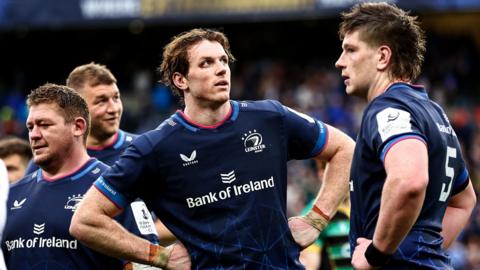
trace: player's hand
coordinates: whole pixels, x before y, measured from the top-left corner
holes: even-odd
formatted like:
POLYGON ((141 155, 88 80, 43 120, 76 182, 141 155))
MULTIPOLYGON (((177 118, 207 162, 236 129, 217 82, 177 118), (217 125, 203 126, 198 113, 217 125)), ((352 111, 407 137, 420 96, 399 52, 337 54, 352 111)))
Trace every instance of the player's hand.
POLYGON ((170 255, 165 269, 172 270, 190 270, 191 268, 191 260, 187 250, 183 244, 179 242, 177 242, 167 247, 170 251, 170 255))
POLYGON ((309 246, 318 239, 319 234, 320 235, 321 231, 314 227, 305 216, 299 216, 295 217, 288 218, 288 227, 290 227, 290 230, 295 241, 300 247, 305 248, 309 246))
POLYGON ((379 268, 375 268, 370 265, 365 257, 365 252, 368 247, 372 241, 368 239, 364 238, 358 238, 356 242, 357 242, 357 245, 352 256, 352 266, 357 270, 366 270, 377 269, 379 268))
POLYGON ((314 227, 306 220, 304 216, 297 216, 289 218, 288 223, 290 230, 295 241, 300 247, 305 248, 310 245, 318 239, 320 231, 314 227))
POLYGON ((302 216, 291 217, 288 221, 289 227, 291 231, 293 237, 297 244, 304 248, 308 247, 310 245, 318 238, 320 234, 327 225, 329 221, 329 217, 322 212, 315 204, 310 211, 308 211, 306 215, 302 216))

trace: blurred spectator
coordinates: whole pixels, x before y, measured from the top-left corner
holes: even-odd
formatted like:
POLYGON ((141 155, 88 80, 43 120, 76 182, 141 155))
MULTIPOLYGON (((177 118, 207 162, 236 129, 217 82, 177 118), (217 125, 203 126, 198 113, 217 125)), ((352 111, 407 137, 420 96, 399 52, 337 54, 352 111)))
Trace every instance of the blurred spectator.
POLYGON ((15 183, 23 177, 29 161, 32 157, 32 153, 30 148, 30 144, 25 140, 19 138, 13 137, 8 137, 6 138, 0 139, 0 158, 4 162, 8 172, 8 178, 10 183, 15 183))

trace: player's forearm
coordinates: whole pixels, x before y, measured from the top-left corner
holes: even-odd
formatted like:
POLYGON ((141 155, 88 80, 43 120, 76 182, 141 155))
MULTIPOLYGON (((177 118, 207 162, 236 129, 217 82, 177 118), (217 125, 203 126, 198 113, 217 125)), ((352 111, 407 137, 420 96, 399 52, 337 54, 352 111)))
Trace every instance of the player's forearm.
POLYGON ((471 212, 461 208, 447 207, 444 218, 443 218, 441 234, 444 240, 442 247, 447 248, 450 246, 460 233, 462 229, 466 224, 470 216, 471 212))
POLYGON ((337 156, 328 164, 325 173, 320 192, 319 193, 315 205, 316 205, 331 218, 333 217, 339 205, 345 198, 347 196, 348 190, 349 180, 348 182, 350 164, 347 157, 337 156))
POLYGON ((473 209, 476 203, 476 196, 471 181, 466 189, 451 198, 450 198, 448 207, 447 207, 442 223, 442 230, 441 234, 444 239, 442 248, 448 248, 458 236, 467 223, 471 215, 473 209))
POLYGON ((110 256, 129 261, 145 264, 152 264, 152 259, 150 255, 150 242, 137 236, 132 234, 126 230, 118 223, 116 221, 105 215, 91 215, 96 217, 91 219, 87 218, 82 219, 77 216, 72 219, 72 224, 70 228, 70 233, 81 242, 93 249, 110 256))
POLYGON ((113 257, 139 263, 160 266, 156 261, 166 259, 163 255, 164 248, 156 248, 159 246, 152 246, 149 241, 138 237, 130 233, 112 218, 120 213, 121 209, 117 207, 93 186, 87 193, 75 212, 72 218, 70 229, 70 234, 91 248, 113 257))
POLYGON ((425 196, 425 192, 426 188, 417 187, 409 181, 398 179, 387 179, 382 192, 381 207, 373 239, 374 246, 379 250, 388 254, 393 254, 411 229, 418 217, 420 213, 425 196))
MULTIPOLYGON (((315 205, 331 218, 335 213, 339 205, 345 198, 348 194, 350 169, 355 145, 352 139, 337 130, 334 130, 332 135, 336 136, 336 141, 337 147, 327 159, 328 163, 326 168, 322 185, 316 200, 315 205)), ((332 137, 329 142, 334 141, 332 137)), ((321 159, 323 157, 317 157, 321 159)))

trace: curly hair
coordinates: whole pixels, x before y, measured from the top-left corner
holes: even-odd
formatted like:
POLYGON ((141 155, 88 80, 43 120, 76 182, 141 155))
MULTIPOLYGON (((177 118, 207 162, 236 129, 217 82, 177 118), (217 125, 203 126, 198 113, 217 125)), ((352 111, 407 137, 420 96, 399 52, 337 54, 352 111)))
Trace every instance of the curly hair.
POLYGON ((224 33, 215 30, 209 29, 196 28, 182 33, 173 37, 171 41, 164 47, 163 54, 163 60, 158 70, 161 75, 161 82, 170 88, 174 94, 183 99, 183 91, 175 86, 173 79, 173 75, 176 71, 184 76, 188 75, 189 67, 188 50, 193 46, 199 43, 200 41, 205 40, 217 42, 223 47, 229 59, 229 63, 233 63, 235 59, 230 50, 230 45, 228 39, 224 33))

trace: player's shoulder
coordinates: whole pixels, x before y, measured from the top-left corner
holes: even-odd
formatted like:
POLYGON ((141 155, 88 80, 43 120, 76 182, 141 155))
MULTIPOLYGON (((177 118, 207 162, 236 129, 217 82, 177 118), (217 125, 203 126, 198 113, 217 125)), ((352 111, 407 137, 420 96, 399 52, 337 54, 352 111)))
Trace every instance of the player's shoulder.
POLYGON ((422 85, 414 85, 402 82, 393 84, 382 94, 371 101, 365 110, 364 118, 371 120, 375 119, 378 120, 384 119, 386 122, 390 122, 399 117, 404 119, 417 118, 421 116, 423 111, 436 105, 434 103, 429 97, 422 85))
POLYGON ((110 168, 110 166, 103 162, 95 158, 92 158, 92 162, 91 165, 86 168, 86 172, 89 174, 93 175, 94 177, 98 177, 97 176, 105 171, 110 168))
POLYGON ((119 132, 123 133, 124 138, 125 136, 125 141, 130 142, 132 141, 140 135, 138 134, 137 134, 125 131, 120 129, 119 132))
POLYGON ((96 158, 91 158, 85 165, 69 177, 70 179, 74 181, 82 179, 86 181, 94 181, 105 171, 109 168, 109 166, 96 158))
POLYGON ((370 102, 365 110, 365 117, 370 118, 377 118, 379 114, 384 115, 382 114, 393 116, 403 112, 410 114, 414 109, 417 104, 414 102, 412 102, 412 88, 407 84, 396 84, 385 92, 374 99, 370 102))
POLYGON ((431 102, 428 95, 422 85, 414 85, 407 83, 395 83, 390 86, 385 92, 374 99, 371 103, 372 107, 385 105, 386 104, 395 104, 407 107, 421 106, 422 100, 431 102))
POLYGON ((118 137, 117 141, 113 147, 114 149, 123 148, 124 148, 133 142, 139 135, 137 134, 131 133, 120 129, 118 132, 118 137))
POLYGON ((245 112, 268 112, 279 113, 283 114, 284 112, 284 108, 285 108, 279 101, 266 99, 268 100, 248 101, 250 100, 242 101, 231 101, 238 103, 239 109, 240 111, 245 112))
POLYGON ((25 186, 36 182, 37 177, 38 173, 42 173, 40 169, 36 169, 36 170, 26 175, 18 181, 10 185, 10 192, 20 189, 25 186))
POLYGON ((146 132, 140 135, 134 140, 133 145, 143 153, 149 152, 154 149, 161 144, 168 138, 174 136, 175 133, 182 129, 182 126, 178 119, 175 117, 175 113, 168 118, 163 121, 159 126, 152 130, 146 132))

